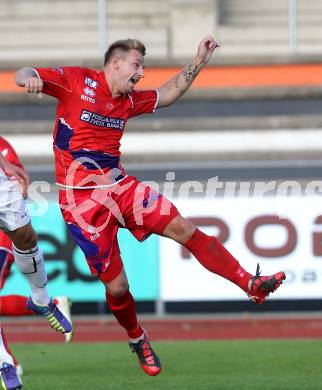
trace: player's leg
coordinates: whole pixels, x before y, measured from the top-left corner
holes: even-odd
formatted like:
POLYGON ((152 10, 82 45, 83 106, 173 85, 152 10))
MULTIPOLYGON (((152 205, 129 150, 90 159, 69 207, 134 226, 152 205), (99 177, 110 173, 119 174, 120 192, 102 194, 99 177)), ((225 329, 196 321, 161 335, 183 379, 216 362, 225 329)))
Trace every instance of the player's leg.
MULTIPOLYGON (((35 291, 35 284, 38 279, 46 281, 46 274, 44 268, 44 260, 42 254, 38 249, 36 244, 38 239, 29 222, 26 225, 6 234, 0 230, 0 291, 4 286, 5 282, 10 273, 10 269, 14 261, 14 252, 16 256, 18 267, 22 268, 21 261, 25 261, 27 265, 31 263, 31 258, 36 264, 37 272, 26 275, 32 287, 32 291, 35 291), (12 248, 12 242, 11 238, 15 241, 16 250, 12 248), (19 256, 18 252, 25 252, 23 256, 19 256), (29 247, 32 250, 22 250, 29 247), (31 251, 34 256, 29 256, 31 251)), ((27 307, 28 297, 17 295, 9 295, 5 296, 0 296, 0 315, 11 316, 19 316, 32 315, 35 313, 27 307)), ((54 298, 54 303, 71 324, 71 318, 67 297, 54 298)), ((66 342, 71 342, 72 332, 65 333, 66 342)), ((45 303, 49 303, 50 299, 47 293, 45 303)), ((46 293, 48 289, 45 287, 40 289, 41 293, 44 289, 46 293)), ((23 262, 23 270, 26 271, 26 264, 23 262)), ((36 284, 36 292, 39 291, 36 284)), ((35 297, 32 298, 36 301, 35 297)))
POLYGON ((276 290, 285 278, 284 272, 279 272, 270 276, 259 276, 258 271, 254 277, 245 270, 221 243, 216 237, 208 236, 195 227, 190 221, 182 217, 172 203, 149 187, 137 181, 135 186, 133 186, 122 194, 122 202, 127 204, 125 216, 126 220, 126 227, 130 229, 134 236, 141 241, 150 235, 149 234, 154 233, 168 237, 176 241, 187 248, 196 258, 202 265, 210 271, 219 275, 234 283, 244 290, 254 302, 263 303, 268 294, 276 290))
POLYGON ((68 333, 72 331, 72 326, 65 316, 58 310, 56 305, 50 297, 46 286, 47 282, 47 276, 44 261, 44 257, 37 244, 37 237, 30 223, 30 222, 14 230, 6 231, 13 243, 13 252, 16 264, 19 269, 25 276, 29 284, 31 291, 31 296, 27 300, 27 308, 37 314, 45 316, 48 320, 53 329, 62 333, 68 333))
POLYGON ((123 214, 123 206, 118 204, 119 198, 118 193, 126 195, 122 185, 128 186, 129 182, 125 179, 112 196, 111 191, 102 189, 73 191, 74 204, 69 204, 67 191, 60 191, 60 203, 62 214, 72 236, 83 252, 92 274, 98 276, 105 286, 107 303, 119 323, 126 331, 130 339, 130 343, 140 347, 137 353, 142 368, 150 375, 155 375, 160 372, 160 365, 157 358, 149 344, 145 333, 139 324, 137 318, 135 304, 133 297, 129 290, 128 283, 121 259, 116 237, 120 221, 117 217, 123 214), (87 203, 87 199, 96 200, 96 203, 92 202, 87 209, 79 207, 87 203), (120 206, 114 214, 110 204, 120 206), (148 357, 146 350, 149 345, 148 357), (159 363, 156 367, 154 362, 159 363), (81 214, 81 218, 77 217, 81 214))
POLYGON ((70 332, 72 328, 70 323, 57 308, 50 298, 46 287, 47 277, 45 269, 43 256, 37 245, 37 238, 36 234, 32 228, 26 204, 21 194, 17 188, 4 174, 0 172, 0 198, 1 202, 0 213, 0 229, 6 232, 9 237, 13 242, 13 252, 17 266, 26 277, 31 289, 31 296, 27 301, 28 308, 36 313, 46 316, 52 327, 56 330, 62 333, 70 332))
POLYGON ((47 283, 47 276, 45 268, 43 256, 37 245, 37 237, 30 223, 27 224, 12 231, 7 232, 8 235, 13 243, 13 252, 16 264, 20 271, 24 274, 28 281, 31 289, 31 297, 36 304, 45 305, 50 301, 50 299, 46 285, 47 283))
POLYGON ((46 286, 47 278, 42 255, 38 249, 37 244, 37 238, 36 234, 32 228, 30 221, 30 217, 27 210, 26 204, 21 194, 15 185, 2 175, 0 175, 0 198, 2 202, 2 206, 0 209, 0 228, 5 231, 10 240, 13 242, 13 253, 17 266, 26 277, 30 285, 32 298, 39 304, 46 305, 50 300, 46 286))
POLYGON ((202 232, 197 228, 188 220, 179 215, 171 221, 161 234, 176 241, 187 248, 202 265, 211 272, 215 273, 221 276, 237 285, 246 292, 251 299, 255 302, 261 304, 270 293, 275 291, 281 284, 286 277, 284 272, 279 272, 270 276, 260 276, 258 268, 255 277, 247 272, 225 247, 221 243, 216 237, 210 236, 202 232))
POLYGON ((30 310, 27 307, 27 301, 28 297, 19 295, 13 294, 11 295, 0 296, 0 315, 5 316, 24 316, 33 315, 34 313, 30 310))
MULTIPOLYGON (((7 279, 10 274, 10 270, 14 260, 12 249, 12 242, 6 234, 0 230, 0 291, 4 288, 5 283, 7 279)), ((6 296, 0 296, 0 315, 5 316, 16 316, 34 314, 26 308, 27 297, 19 295, 8 295, 6 296)))
MULTIPOLYGON (((27 301, 28 297, 14 294, 9 295, 0 296, 0 316, 25 316, 34 315, 34 311, 27 309, 27 301)), ((12 249, 12 242, 6 234, 0 231, 0 291, 2 290, 5 284, 6 280, 10 274, 10 270, 14 260, 12 249)), ((69 307, 66 308, 66 304, 69 300, 65 297, 55 297, 54 302, 67 319, 71 322, 69 307)), ((12 356, 14 364, 17 370, 17 373, 20 377, 23 373, 23 368, 18 362, 8 346, 4 333, 2 331, 2 337, 5 345, 6 345, 8 353, 12 356)), ((72 337, 72 332, 68 333, 65 333, 65 338, 66 342, 70 342, 72 337)))
MULTIPOLYGON (((130 230, 133 235, 140 241, 144 241, 153 231, 153 228, 156 224, 162 232, 168 224, 178 213, 174 206, 150 187, 140 182, 134 177, 127 177, 114 192, 114 200, 117 204, 120 210, 125 223, 124 227, 130 230), (163 210, 166 215, 161 218, 159 217, 163 210)), ((132 352, 136 354, 139 362, 144 371, 149 375, 153 376, 158 375, 161 371, 161 363, 159 358, 151 346, 149 338, 145 330, 140 327, 136 329, 142 334, 134 339, 134 335, 129 334, 130 340, 129 344, 132 352)), ((134 304, 132 308, 134 314, 133 319, 136 317, 134 304)), ((133 300, 132 296, 126 299, 133 300)), ((107 287, 111 288, 112 284, 107 287)))
POLYGON ((146 332, 138 322, 135 303, 134 299, 129 289, 128 281, 123 266, 117 241, 113 242, 113 250, 110 264, 106 272, 99 275, 100 280, 104 283, 106 291, 106 301, 111 311, 119 323, 125 330, 129 338, 129 345, 133 353, 136 353, 139 363, 144 371, 149 375, 154 376, 160 373, 161 369, 161 365, 160 360, 152 348, 146 332))
MULTIPOLYGON (((14 260, 12 249, 12 243, 9 237, 4 233, 0 229, 0 291, 2 290, 8 277, 10 274, 10 270, 14 260)), ((9 295, 7 296, 0 296, 0 316, 15 316, 19 315, 32 314, 26 307, 27 298, 19 295, 9 295)), ((2 332, 3 341, 7 348, 8 353, 12 356, 15 367, 16 366, 17 373, 20 377, 23 372, 22 366, 18 362, 15 357, 12 353, 6 341, 4 333, 2 332)))
MULTIPOLYGON (((10 274, 10 270, 14 260, 12 249, 12 243, 8 236, 0 230, 0 292, 4 287, 5 283, 7 279, 10 274)), ((22 296, 18 295, 9 295, 5 296, 0 296, 0 315, 5 316, 16 316, 32 314, 32 312, 27 309, 26 306, 27 297, 22 296)))
POLYGON ((106 289, 106 301, 111 311, 121 326, 126 330, 127 334, 130 339, 135 340, 139 338, 143 335, 143 330, 139 324, 137 319, 135 303, 132 295, 129 289, 126 275, 123 268, 119 275, 113 280, 109 282, 103 281, 106 289))
POLYGON ((22 383, 20 378, 17 372, 14 359, 9 349, 3 334, 3 331, 0 324, 0 370, 2 385, 3 389, 11 390, 22 389, 22 383))

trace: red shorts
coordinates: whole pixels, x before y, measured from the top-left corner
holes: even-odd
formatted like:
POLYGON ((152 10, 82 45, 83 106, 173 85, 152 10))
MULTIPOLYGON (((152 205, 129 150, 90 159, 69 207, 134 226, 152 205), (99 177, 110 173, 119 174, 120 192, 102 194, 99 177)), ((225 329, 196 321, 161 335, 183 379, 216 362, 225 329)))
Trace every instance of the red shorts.
POLYGON ((62 214, 73 237, 83 251, 92 274, 98 275, 102 281, 108 282, 116 278, 123 268, 120 252, 117 240, 117 232, 120 227, 128 229, 140 241, 144 241, 151 233, 162 234, 169 223, 179 214, 176 208, 172 203, 150 187, 142 183, 132 176, 128 176, 120 182, 108 188, 82 189, 71 189, 61 190, 59 194, 59 201, 62 214))
POLYGON ((3 289, 6 280, 10 274, 10 270, 12 265, 14 261, 14 258, 12 248, 12 242, 10 238, 2 231, 0 229, 0 290, 3 289))

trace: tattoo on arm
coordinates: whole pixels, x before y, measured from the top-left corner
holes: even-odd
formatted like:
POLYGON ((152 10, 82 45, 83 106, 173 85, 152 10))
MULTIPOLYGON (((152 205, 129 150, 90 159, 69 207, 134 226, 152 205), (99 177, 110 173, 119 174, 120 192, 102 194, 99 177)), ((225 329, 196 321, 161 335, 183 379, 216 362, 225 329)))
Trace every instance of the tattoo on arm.
POLYGON ((188 64, 182 71, 182 73, 184 77, 187 84, 191 84, 191 83, 195 78, 198 75, 199 71, 198 66, 192 64, 188 64))
POLYGON ((180 88, 179 85, 179 75, 177 75, 174 80, 175 87, 178 89, 180 88))
POLYGON ((168 84, 168 89, 172 89, 174 85, 175 89, 182 89, 183 86, 180 87, 180 79, 183 75, 184 80, 187 85, 183 88, 185 89, 189 87, 189 86, 197 76, 200 70, 198 66, 196 65, 190 64, 186 66, 185 66, 181 72, 170 81, 172 82, 168 84))
POLYGON ((188 90, 190 86, 199 73, 202 68, 203 68, 203 64, 198 64, 192 63, 187 65, 175 76, 163 85, 159 90, 162 95, 160 99, 159 107, 167 106, 173 103, 188 90))
POLYGON ((180 89, 179 81, 180 75, 180 74, 176 76, 167 83, 166 83, 165 87, 166 85, 167 90, 173 90, 173 88, 178 89, 180 89))
POLYGON ((168 83, 167 88, 168 90, 172 90, 173 88, 174 87, 179 90, 183 88, 185 89, 189 87, 192 82, 198 74, 200 70, 200 69, 197 65, 189 64, 177 75, 172 79, 170 83, 168 83), (183 85, 180 86, 180 78, 183 76, 186 86, 183 87, 183 85))

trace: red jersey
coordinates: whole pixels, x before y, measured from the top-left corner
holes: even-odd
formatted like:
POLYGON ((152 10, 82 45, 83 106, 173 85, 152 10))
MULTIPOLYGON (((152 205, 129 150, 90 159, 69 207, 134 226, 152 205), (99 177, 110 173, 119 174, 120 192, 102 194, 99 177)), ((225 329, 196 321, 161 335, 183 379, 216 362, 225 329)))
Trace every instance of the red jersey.
POLYGON ((14 149, 8 141, 4 138, 0 136, 0 152, 8 161, 14 165, 19 167, 25 170, 23 165, 20 160, 14 149))
POLYGON ((113 98, 103 71, 99 72, 89 69, 77 67, 57 67, 53 68, 36 68, 35 70, 44 83, 43 92, 58 99, 59 103, 57 108, 53 142, 56 165, 56 175, 57 183, 69 187, 95 187, 115 183, 126 176, 120 162, 120 141, 123 135, 126 123, 129 118, 140 114, 154 112, 158 102, 158 94, 157 90, 141 91, 134 91, 130 94, 123 95, 113 98))

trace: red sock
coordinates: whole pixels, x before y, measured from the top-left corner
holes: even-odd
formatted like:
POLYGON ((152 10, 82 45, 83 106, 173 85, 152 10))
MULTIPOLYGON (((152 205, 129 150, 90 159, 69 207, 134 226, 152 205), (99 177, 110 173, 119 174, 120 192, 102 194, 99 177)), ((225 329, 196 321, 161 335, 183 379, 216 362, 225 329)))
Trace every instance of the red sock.
POLYGON ((18 316, 33 315, 34 313, 26 308, 27 297, 18 295, 9 295, 7 296, 1 296, 0 299, 0 315, 7 316, 18 316))
POLYGON ((248 284, 249 280, 252 275, 250 274, 242 268, 237 260, 228 252, 217 238, 206 235, 197 228, 184 246, 189 250, 206 269, 221 276, 237 285, 246 292, 248 292, 248 284))
POLYGON ((116 297, 106 292, 106 300, 109 307, 115 317, 121 326, 126 330, 128 335, 130 339, 135 339, 143 335, 143 330, 139 324, 137 319, 135 303, 132 295, 128 289, 127 292, 121 297, 116 297))

